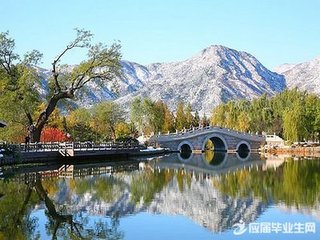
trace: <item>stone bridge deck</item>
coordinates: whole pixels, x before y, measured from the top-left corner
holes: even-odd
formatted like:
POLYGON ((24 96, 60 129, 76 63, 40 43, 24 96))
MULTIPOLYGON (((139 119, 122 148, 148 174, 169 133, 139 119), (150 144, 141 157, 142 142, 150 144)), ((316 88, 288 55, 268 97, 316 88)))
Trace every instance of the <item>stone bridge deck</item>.
POLYGON ((225 128, 219 127, 213 127, 210 126, 202 128, 195 128, 187 130, 181 132, 173 133, 165 135, 156 135, 151 138, 150 141, 162 147, 168 148, 172 150, 180 151, 185 149, 183 148, 190 148, 191 151, 202 151, 206 150, 206 144, 210 139, 214 145, 214 150, 231 152, 244 150, 245 151, 258 150, 261 146, 265 144, 265 136, 239 132, 225 128))

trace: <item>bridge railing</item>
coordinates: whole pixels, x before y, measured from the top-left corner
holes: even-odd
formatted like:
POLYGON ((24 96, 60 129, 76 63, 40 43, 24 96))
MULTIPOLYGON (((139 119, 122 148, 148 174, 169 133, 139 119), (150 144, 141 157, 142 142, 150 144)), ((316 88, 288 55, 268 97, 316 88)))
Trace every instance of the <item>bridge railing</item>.
MULTIPOLYGON (((98 143, 100 144, 89 142, 49 142, 43 143, 45 142, 40 142, 38 143, 31 143, 9 144, 5 145, 8 146, 13 149, 15 149, 21 152, 54 152, 59 151, 62 149, 71 149, 75 151, 82 151, 93 150, 97 151, 102 150, 108 150, 131 149, 142 149, 146 147, 137 144, 123 143, 112 143, 114 142, 98 143)), ((0 149, 2 149, 1 144, 0 145, 0 149)))
POLYGON ((159 133, 158 136, 182 136, 186 134, 189 134, 202 132, 206 130, 211 130, 215 129, 226 132, 242 135, 244 135, 256 137, 264 137, 264 135, 241 132, 236 130, 225 128, 218 126, 201 126, 197 127, 193 127, 189 129, 184 129, 180 131, 176 130, 178 131, 172 133, 162 134, 159 133))

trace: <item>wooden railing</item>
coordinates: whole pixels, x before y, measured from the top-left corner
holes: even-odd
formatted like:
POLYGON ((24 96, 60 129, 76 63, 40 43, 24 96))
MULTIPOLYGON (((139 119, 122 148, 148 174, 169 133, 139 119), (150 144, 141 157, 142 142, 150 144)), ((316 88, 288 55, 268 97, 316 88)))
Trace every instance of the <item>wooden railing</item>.
MULTIPOLYGON (((44 143, 40 142, 41 143, 30 143, 10 144, 6 144, 7 148, 8 146, 15 149, 16 149, 21 152, 53 152, 66 150, 71 149, 74 151, 86 151, 93 150, 97 151, 102 150, 107 150, 130 149, 144 149, 145 147, 137 144, 115 143, 111 142, 103 143, 96 144, 98 143, 84 142, 61 142, 63 143, 55 142, 44 143)), ((0 143, 0 149, 2 149, 2 145, 0 143)))

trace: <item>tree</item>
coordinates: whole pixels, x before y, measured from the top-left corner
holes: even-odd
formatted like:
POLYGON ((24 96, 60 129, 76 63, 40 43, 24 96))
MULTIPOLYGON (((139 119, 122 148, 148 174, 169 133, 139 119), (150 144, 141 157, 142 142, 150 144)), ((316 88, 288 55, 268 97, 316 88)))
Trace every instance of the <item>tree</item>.
POLYGON ((78 108, 70 113, 66 118, 66 122, 67 132, 71 134, 71 138, 75 141, 91 141, 96 140, 97 142, 98 136, 100 139, 100 134, 99 132, 94 130, 95 128, 94 124, 92 121, 92 114, 88 109, 82 108, 78 108))
POLYGON ((188 104, 185 111, 186 125, 187 128, 191 128, 189 127, 194 126, 194 124, 193 126, 194 116, 192 114, 192 107, 190 103, 188 103, 188 104))
POLYGON ((225 125, 225 120, 226 108, 224 102, 213 109, 212 115, 210 119, 210 121, 211 125, 215 126, 219 126, 224 127, 225 125))
POLYGON ((131 120, 135 125, 140 133, 143 133, 144 128, 146 124, 146 119, 145 114, 146 116, 146 111, 145 111, 142 98, 137 97, 132 100, 130 107, 130 118, 131 120))
MULTIPOLYGON (((63 99, 74 99, 75 95, 81 90, 85 89, 86 85, 93 80, 96 84, 101 85, 108 81, 112 81, 117 76, 121 75, 120 68, 121 70, 120 60, 121 56, 119 43, 114 43, 109 47, 101 43, 95 44, 91 44, 92 34, 88 31, 80 29, 76 29, 77 34, 74 40, 70 42, 62 52, 53 60, 52 67, 52 77, 49 85, 50 89, 45 109, 36 118, 34 123, 33 112, 28 106, 21 104, 24 111, 28 119, 29 126, 34 126, 30 132, 32 140, 36 142, 40 140, 41 132, 58 103, 63 99), (88 58, 73 68, 71 72, 67 70, 65 66, 61 65, 61 61, 66 54, 76 49, 87 49, 87 54, 88 58)), ((24 74, 20 73, 19 68, 21 65, 23 69, 30 69, 30 67, 38 63, 41 58, 41 54, 35 50, 24 57, 24 61, 14 64, 20 57, 14 53, 14 40, 10 39, 7 33, 0 34, 0 61, 2 73, 4 72, 9 82, 5 91, 10 92, 9 88, 12 84, 12 90, 21 89, 21 94, 16 96, 22 98, 22 102, 29 102, 29 97, 19 84, 24 78, 24 74)), ((33 83, 30 77, 26 77, 27 80, 33 83)))
POLYGON ((250 126, 250 121, 248 116, 245 112, 241 112, 238 117, 238 125, 237 130, 244 132, 248 131, 248 130, 250 126))
POLYGON ((148 110, 149 114, 148 115, 148 119, 149 125, 150 125, 153 132, 156 133, 161 132, 163 129, 165 118, 165 105, 162 101, 158 101, 154 103, 152 103, 150 104, 148 110))
POLYGON ((36 69, 29 67, 36 65, 39 61, 42 55, 38 51, 34 50, 21 57, 14 52, 15 48, 15 41, 9 37, 9 32, 0 33, 0 118, 5 120, 11 128, 4 128, 2 139, 19 141, 24 138, 26 130, 25 129, 26 123, 32 118, 31 115, 40 102, 40 96, 37 90, 37 86, 39 85, 39 79, 35 70, 36 69))
POLYGON ((171 132, 175 131, 175 119, 173 113, 171 112, 166 104, 164 104, 164 121, 163 126, 162 128, 164 132, 171 132))
POLYGON ((209 120, 205 114, 204 112, 203 115, 200 121, 200 123, 203 127, 208 126, 210 125, 210 121, 209 120))
POLYGON ((122 138, 122 139, 131 136, 129 135, 133 135, 132 129, 130 125, 130 124, 127 123, 123 121, 122 121, 118 123, 117 123, 115 127, 115 131, 116 139, 122 138))
POLYGON ((93 122, 97 129, 95 130, 99 132, 103 135, 103 140, 111 139, 114 140, 116 139, 116 132, 115 130, 117 123, 123 121, 123 112, 119 105, 114 102, 109 101, 105 102, 104 102, 97 105, 93 108, 93 122))
POLYGON ((67 140, 67 137, 65 133, 59 129, 50 127, 51 128, 44 128, 41 134, 41 142, 63 142, 67 140))
POLYGON ((200 119, 199 112, 196 110, 193 120, 193 121, 192 125, 196 127, 198 127, 200 122, 200 119))
POLYGON ((235 128, 235 125, 237 121, 237 107, 234 101, 229 101, 226 105, 227 110, 226 119, 226 127, 229 128, 235 128))
POLYGON ((301 136, 300 129, 302 127, 301 124, 301 116, 299 112, 297 112, 298 107, 295 109, 286 109, 283 113, 283 130, 285 138, 290 141, 293 142, 301 140, 301 136))
POLYGON ((309 139, 315 140, 316 136, 316 133, 318 129, 317 124, 317 109, 320 102, 318 97, 317 96, 312 94, 308 94, 305 99, 304 109, 305 115, 305 126, 307 135, 306 138, 309 139))
POLYGON ((161 101, 155 102, 148 98, 135 98, 131 104, 130 109, 130 113, 131 121, 135 124, 138 129, 139 133, 147 133, 147 134, 160 132, 163 130, 165 122, 166 108, 165 104, 161 101))
POLYGON ((184 103, 181 101, 179 101, 177 106, 176 119, 176 129, 178 130, 182 130, 186 125, 186 118, 184 110, 184 103))
MULTIPOLYGON (((55 108, 55 109, 52 113, 46 124, 46 127, 59 128, 57 129, 63 130, 64 126, 63 125, 64 118, 60 112, 59 108, 55 108)), ((42 102, 36 109, 34 113, 35 115, 39 115, 44 111, 46 107, 46 103, 44 102, 42 102)))

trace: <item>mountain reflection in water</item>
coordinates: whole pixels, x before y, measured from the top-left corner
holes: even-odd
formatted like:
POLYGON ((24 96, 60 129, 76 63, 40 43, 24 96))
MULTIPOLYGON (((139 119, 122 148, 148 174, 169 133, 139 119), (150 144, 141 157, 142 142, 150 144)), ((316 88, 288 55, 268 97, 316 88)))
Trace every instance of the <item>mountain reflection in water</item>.
POLYGON ((0 239, 32 239, 45 236, 51 238, 78 238, 123 239, 126 235, 126 229, 121 228, 121 219, 126 216, 147 212, 152 214, 179 215, 190 219, 195 223, 209 230, 212 234, 226 231, 241 220, 247 223, 255 222, 259 216, 271 206, 275 206, 286 210, 300 212, 304 214, 318 214, 320 185, 320 163, 318 159, 296 161, 290 158, 284 160, 276 157, 261 159, 259 155, 251 154, 243 155, 209 151, 202 154, 191 154, 187 157, 177 154, 173 154, 148 160, 138 159, 125 162, 93 163, 74 165, 59 165, 15 168, 11 167, 3 168, 0 184, 0 239), (39 229, 39 223, 45 220, 45 233, 39 229), (36 213, 43 209, 46 213, 39 218, 36 213), (97 216, 101 216, 98 221, 94 220, 97 216))

